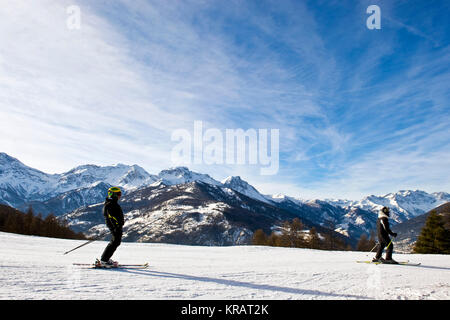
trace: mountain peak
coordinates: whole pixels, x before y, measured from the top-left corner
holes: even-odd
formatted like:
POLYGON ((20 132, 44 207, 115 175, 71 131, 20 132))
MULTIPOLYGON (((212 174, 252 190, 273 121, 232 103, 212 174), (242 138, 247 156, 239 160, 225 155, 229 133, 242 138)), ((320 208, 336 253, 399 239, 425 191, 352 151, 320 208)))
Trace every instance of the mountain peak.
POLYGON ((24 165, 19 160, 3 152, 0 152, 0 165, 4 166, 12 163, 24 165))
POLYGON ((99 166, 91 164, 83 164, 85 165, 80 165, 70 170, 66 173, 64 174, 78 174, 91 169, 95 169, 99 168, 99 166))
POLYGON ((162 171, 157 175, 163 182, 163 183, 168 185, 181 184, 197 181, 208 183, 214 185, 219 185, 221 183, 212 178, 207 174, 203 174, 191 171, 186 167, 179 166, 181 167, 173 167, 162 171))
POLYGON ((242 180, 240 176, 230 176, 225 179, 221 181, 223 185, 224 184, 238 183, 242 183, 249 184, 246 181, 242 180))
POLYGON ((177 166, 179 167, 171 167, 167 169, 162 170, 160 173, 170 173, 183 174, 189 173, 193 172, 186 167, 182 166, 177 166))
POLYGON ((0 152, 0 159, 4 159, 2 158, 9 159, 7 158, 16 159, 14 158, 13 158, 4 152, 0 152))
POLYGON ((224 186, 239 192, 251 198, 268 203, 270 203, 270 201, 256 190, 254 187, 244 180, 242 180, 240 176, 230 176, 225 179, 221 182, 224 186))

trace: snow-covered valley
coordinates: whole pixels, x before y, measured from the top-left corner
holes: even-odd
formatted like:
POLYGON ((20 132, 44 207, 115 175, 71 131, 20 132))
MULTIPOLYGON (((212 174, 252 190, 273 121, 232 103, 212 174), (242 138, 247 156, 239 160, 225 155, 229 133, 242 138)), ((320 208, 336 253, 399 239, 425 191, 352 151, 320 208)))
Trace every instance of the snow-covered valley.
POLYGON ((355 263, 356 260, 368 260, 373 255, 363 252, 350 252, 255 246, 237 246, 217 247, 177 245, 157 243, 138 243, 124 242, 117 250, 113 258, 122 263, 136 263, 149 262, 149 268, 136 270, 118 269, 111 270, 91 269, 74 266, 74 262, 90 263, 100 256, 106 244, 105 240, 94 242, 67 255, 62 253, 79 245, 84 241, 27 236, 0 232, 0 299, 30 299, 35 300, 52 299, 152 299, 156 300, 213 299, 227 300, 256 299, 284 300, 291 299, 357 299, 450 299, 450 257, 446 255, 394 254, 394 259, 421 262, 420 266, 376 265, 355 263))

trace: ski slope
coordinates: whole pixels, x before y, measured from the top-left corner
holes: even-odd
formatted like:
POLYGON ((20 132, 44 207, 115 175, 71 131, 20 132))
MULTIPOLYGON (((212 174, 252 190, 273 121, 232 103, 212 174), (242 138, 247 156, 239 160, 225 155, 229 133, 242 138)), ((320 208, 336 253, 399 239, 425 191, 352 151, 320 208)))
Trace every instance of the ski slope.
POLYGON ((92 262, 100 255, 107 243, 103 241, 94 242, 67 255, 63 255, 64 252, 84 242, 83 241, 27 236, 0 232, 0 299, 170 299, 235 299, 428 299, 450 299, 450 256, 440 255, 393 255, 398 260, 409 260, 423 263, 418 267, 406 266, 357 264, 355 260, 367 260, 373 256, 360 252, 337 252, 303 249, 254 246, 211 247, 140 243, 122 243, 113 258, 122 263, 135 263, 150 262, 150 268, 142 270, 105 269, 89 269, 73 266, 73 262, 92 262))

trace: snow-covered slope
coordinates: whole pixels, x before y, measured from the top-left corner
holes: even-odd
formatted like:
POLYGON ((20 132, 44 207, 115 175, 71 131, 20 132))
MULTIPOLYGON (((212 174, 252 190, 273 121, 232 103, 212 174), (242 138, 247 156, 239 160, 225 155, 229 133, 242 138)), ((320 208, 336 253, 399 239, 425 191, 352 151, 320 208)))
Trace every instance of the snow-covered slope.
POLYGON ((399 260, 419 261, 423 264, 419 267, 357 264, 354 260, 367 260, 365 252, 339 252, 302 249, 249 246, 219 247, 191 246, 123 242, 113 257, 122 263, 136 263, 149 262, 149 268, 142 270, 105 270, 89 269, 73 266, 73 262, 89 263, 100 256, 107 243, 103 241, 94 242, 67 255, 61 254, 83 243, 83 241, 55 239, 0 233, 0 300, 32 299, 36 300, 51 299, 99 299, 103 300, 126 299, 159 299, 163 300, 182 299, 242 300, 333 299, 349 299, 353 300, 370 299, 398 300, 411 299, 449 300, 450 296, 450 261, 446 255, 393 255, 399 260))

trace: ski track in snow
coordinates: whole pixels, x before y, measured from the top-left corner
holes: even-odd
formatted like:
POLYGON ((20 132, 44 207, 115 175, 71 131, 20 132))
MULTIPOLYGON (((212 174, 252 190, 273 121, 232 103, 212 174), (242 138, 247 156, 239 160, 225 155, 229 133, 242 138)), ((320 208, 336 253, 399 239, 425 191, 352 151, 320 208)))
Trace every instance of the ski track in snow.
POLYGON ((211 247, 123 242, 113 257, 122 263, 138 263, 149 262, 149 269, 119 269, 107 270, 89 269, 71 265, 73 262, 90 263, 100 256, 107 243, 103 241, 94 242, 65 256, 64 252, 84 242, 31 236, 26 236, 0 232, 0 299, 174 299, 351 299, 450 299, 450 256, 442 255, 394 254, 395 259, 422 262, 421 267, 359 264, 355 260, 368 260, 374 255, 361 252, 339 252, 303 249, 254 246, 211 247))

